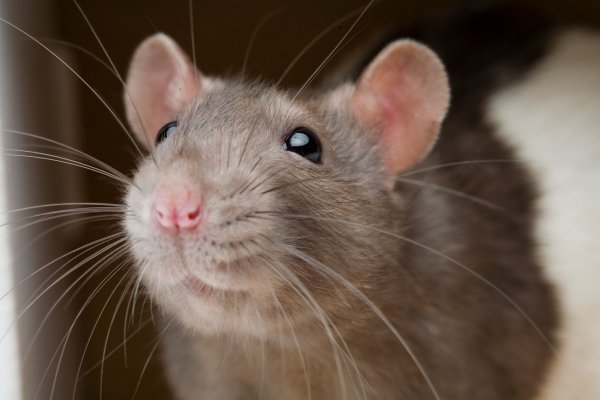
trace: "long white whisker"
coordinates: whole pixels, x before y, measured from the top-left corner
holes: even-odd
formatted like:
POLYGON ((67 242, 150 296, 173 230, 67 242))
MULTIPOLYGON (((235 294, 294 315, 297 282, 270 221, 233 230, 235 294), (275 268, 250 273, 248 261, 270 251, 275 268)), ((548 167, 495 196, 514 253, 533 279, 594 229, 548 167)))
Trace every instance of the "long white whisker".
MULTIPOLYGON (((311 400, 312 398, 311 384, 310 373, 308 369, 308 365, 305 354, 302 351, 301 346, 299 340, 292 323, 284 308, 275 291, 271 285, 267 285, 270 292, 273 298, 277 308, 280 310, 281 314, 285 320, 292 335, 292 338, 296 347, 305 377, 308 400, 311 400)), ((263 279, 264 282, 268 282, 268 277, 265 276, 263 279)), ((292 284, 288 282, 288 284, 292 284)))
MULTIPOLYGON (((96 273, 92 273, 87 276, 84 281, 82 281, 77 289, 72 293, 70 297, 64 304, 68 305, 73 302, 76 296, 84 289, 85 285, 89 282, 95 277, 96 273)), ((125 245, 118 255, 106 261, 104 262, 107 264, 111 264, 121 257, 125 256, 127 252, 126 248, 127 246, 125 245)), ((119 264, 116 268, 121 268, 121 265, 125 265, 131 263, 132 261, 131 257, 127 257, 122 261, 119 264)), ((97 288, 92 291, 92 295, 96 292, 97 288)))
POLYGON ((314 217, 306 215, 296 215, 288 214, 288 216, 296 218, 302 218, 336 222, 356 226, 396 238, 414 246, 418 247, 446 260, 452 264, 460 268, 470 274, 495 291, 511 305, 529 324, 546 344, 552 352, 556 354, 556 350, 551 342, 546 336, 535 322, 524 309, 507 294, 495 284, 483 276, 459 261, 431 247, 418 242, 404 236, 393 233, 376 227, 333 218, 319 217, 314 217))
POLYGON ((71 151, 76 154, 84 158, 89 160, 106 171, 111 173, 119 177, 133 185, 133 181, 127 177, 127 176, 108 164, 80 150, 57 141, 50 139, 37 135, 30 133, 18 130, 2 128, 3 132, 32 138, 56 145, 66 150, 71 151))
POLYGON ((82 46, 63 40, 51 38, 40 38, 39 40, 44 43, 49 44, 54 44, 62 46, 69 47, 73 48, 87 55, 104 67, 106 69, 114 76, 118 78, 117 72, 107 63, 94 53, 86 48, 82 46))
MULTIPOLYGON (((127 292, 129 292, 129 299, 126 306, 125 311, 123 322, 123 342, 126 343, 127 333, 127 330, 130 324, 133 319, 129 317, 130 308, 135 304, 137 292, 136 293, 138 279, 137 274, 133 273, 130 281, 127 286, 127 292)), ((127 348, 126 344, 123 346, 124 364, 125 368, 128 368, 128 363, 127 348)), ((133 265, 135 261, 133 257, 130 257, 133 265)))
MULTIPOLYGON (((106 286, 110 281, 118 272, 122 265, 120 265, 112 271, 109 277, 105 278, 85 302, 75 317, 68 330, 67 333, 61 342, 63 342, 62 349, 58 360, 51 391, 50 400, 52 399, 57 382, 61 364, 68 341, 71 335, 76 323, 87 307, 104 286, 106 286)), ((119 284, 125 277, 124 275, 115 287, 115 291, 117 289, 119 284)), ((106 304, 108 304, 114 292, 114 290, 107 300, 106 304)), ((76 386, 74 386, 73 392, 75 395, 76 386)), ((110 260, 105 262, 106 263, 112 262, 110 260)), ((56 353, 54 353, 53 360, 56 355, 56 353)), ((75 379, 75 384, 78 382, 75 379)))
MULTIPOLYGON (((11 323, 6 331, 0 339, 1 343, 6 336, 22 318, 25 314, 39 299, 60 282, 91 260, 103 253, 110 250, 116 246, 123 245, 124 239, 119 239, 93 254, 77 264, 57 279, 28 303, 28 304, 17 316, 11 323)), ((58 303, 66 294, 73 287, 91 271, 87 271, 74 281, 63 294, 54 304, 49 312, 48 312, 41 325, 43 325, 52 311, 58 303)), ((35 340, 33 340, 26 352, 28 355, 35 340)), ((35 333, 35 337, 39 336, 40 329, 35 333)))
MULTIPOLYGON (((111 253, 97 262, 71 285, 63 293, 55 302, 47 313, 46 316, 41 323, 31 341, 30 345, 25 354, 24 358, 26 360, 44 325, 60 302, 73 287, 87 274, 94 271, 95 267, 102 264, 101 268, 113 259, 115 258, 115 253, 111 253)), ((50 370, 53 362, 62 347, 62 349, 59 360, 57 365, 56 372, 52 387, 50 399, 52 399, 57 378, 64 351, 74 326, 85 307, 84 306, 71 325, 66 334, 61 341, 57 349, 53 355, 41 379, 36 392, 35 398, 37 398, 42 387, 42 384, 50 370)), ((95 293, 87 300, 91 302, 91 298, 95 296, 95 293)), ((95 256, 102 253, 101 252, 97 252, 95 256)), ((124 249, 115 251, 118 253, 124 249)))
MULTIPOLYGON (((95 322, 88 336, 87 342, 84 347, 78 367, 75 381, 72 393, 73 393, 72 400, 75 400, 76 391, 79 380, 80 374, 87 351, 93 335, 98 324, 105 309, 109 303, 110 299, 118 288, 123 279, 127 276, 125 274, 118 283, 114 287, 113 291, 109 295, 107 301, 99 313, 98 317, 95 322)), ((102 287, 106 285, 114 275, 116 275, 121 268, 126 265, 128 260, 123 260, 109 275, 109 277, 105 278, 101 284, 96 288, 82 307, 82 311, 91 301, 91 299, 97 295, 102 287)))
POLYGON ((111 207, 115 209, 121 209, 125 210, 127 208, 121 204, 107 203, 83 202, 64 202, 60 203, 50 203, 42 204, 14 209, 12 209, 5 211, 0 211, 0 213, 18 213, 42 208, 59 207, 70 207, 75 206, 82 207, 87 206, 90 208, 98 207, 107 208, 111 207))
MULTIPOLYGON (((190 35, 191 43, 192 61, 195 68, 196 66, 196 49, 195 38, 194 19, 193 0, 189 0, 188 3, 189 15, 190 35)), ((194 70, 196 74, 196 78, 198 78, 197 73, 197 68, 194 69, 194 70)))
MULTIPOLYGON (((107 359, 118 352, 124 345, 125 341, 124 341, 107 353, 105 357, 98 361, 88 369, 81 374, 78 373, 79 379, 80 380, 84 378, 90 374, 93 370, 97 368, 107 359)), ((137 334, 141 332, 148 324, 152 322, 152 321, 149 317, 145 322, 141 322, 139 326, 132 332, 127 336, 126 341, 130 340, 132 338, 137 334)))
POLYGON ((131 134, 115 112, 93 87, 78 73, 66 62, 52 50, 37 39, 19 27, 0 17, 0 21, 1 21, 10 26, 36 43, 58 60, 82 82, 95 96, 104 106, 109 112, 134 145, 141 156, 144 155, 137 145, 131 134))
POLYGON ((125 251, 123 244, 123 242, 116 241, 116 242, 106 246, 72 268, 60 277, 37 296, 30 303, 18 316, 17 321, 22 317, 27 310, 55 285, 69 275, 87 263, 87 262, 116 247, 116 250, 112 253, 102 256, 102 258, 96 262, 70 285, 53 304, 46 314, 35 333, 27 350, 24 358, 27 358, 34 344, 42 330, 45 324, 50 317, 52 313, 65 296, 89 274, 98 272, 96 267, 105 265, 112 260, 121 256, 125 251))
POLYGON ((493 203, 476 196, 470 195, 466 193, 450 188, 440 185, 421 181, 413 179, 403 178, 397 178, 398 181, 434 190, 444 193, 467 200, 472 202, 489 208, 499 212, 503 214, 508 217, 514 218, 514 215, 508 210, 493 203))
MULTIPOLYGON (((11 232, 13 233, 41 223, 55 220, 74 215, 83 214, 107 214, 109 215, 92 216, 79 218, 75 220, 71 221, 67 221, 64 225, 72 224, 84 221, 101 220, 109 221, 110 220, 120 220, 121 216, 118 215, 113 212, 107 211, 94 212, 92 211, 82 211, 77 213, 75 212, 69 213, 67 214, 63 213, 42 218, 38 218, 37 220, 21 225, 12 229, 11 232)), ((49 230, 54 230, 55 226, 49 230)), ((27 245, 29 246, 33 243, 31 242, 27 245)))
MULTIPOLYGON (((100 38, 83 9, 80 5, 77 0, 72 0, 78 9, 103 52, 111 66, 117 78, 120 82, 133 106, 143 131, 146 133, 146 129, 136 106, 128 90, 126 83, 116 67, 106 48, 100 38)), ((135 141, 129 131, 126 131, 129 138, 141 155, 144 155, 135 141)), ((147 144, 148 149, 152 149, 151 143, 149 141, 149 135, 144 134, 147 144)), ((151 152, 153 159, 154 157, 152 150, 151 152)))
POLYGON ((119 176, 82 162, 59 156, 40 152, 18 149, 2 149, 4 156, 15 157, 29 158, 50 161, 77 167, 91 171, 109 177, 127 185, 132 183, 129 179, 123 179, 119 176))
MULTIPOLYGON (((11 291, 15 289, 34 276, 45 269, 58 260, 75 252, 80 252, 69 260, 50 275, 31 296, 36 296, 40 289, 67 265, 78 257, 90 250, 114 238, 126 235, 123 233, 119 232, 115 234, 101 239, 100 242, 96 241, 91 243, 97 243, 87 249, 87 245, 81 246, 74 250, 69 252, 62 256, 57 258, 38 269, 19 282, 17 286, 13 287, 11 291), (85 248, 85 250, 80 251, 85 248)), ((15 259, 21 256, 30 247, 45 236, 54 231, 62 228, 62 227, 76 223, 87 222, 106 221, 106 217, 101 216, 99 217, 94 217, 79 218, 73 221, 69 221, 55 225, 30 240, 25 247, 22 248, 19 253, 15 255, 15 259)), ((1 301, 10 291, 0 298, 1 301)))
POLYGON ((77 215, 94 214, 100 214, 119 215, 123 214, 111 206, 111 208, 103 207, 87 207, 83 208, 74 208, 70 209, 49 211, 26 216, 18 219, 14 219, 4 224, 1 224, 0 227, 23 223, 26 221, 36 220, 24 226, 20 226, 14 229, 19 229, 30 226, 33 224, 40 223, 48 220, 41 217, 52 217, 51 219, 75 216, 77 215))
POLYGON ((174 321, 173 317, 165 326, 161 332, 157 336, 156 343, 152 349, 149 356, 144 365, 137 383, 136 388, 132 397, 133 400, 138 393, 141 383, 142 379, 154 353, 158 347, 160 343, 160 337, 164 334, 174 321))
POLYGON ((341 284, 355 296, 371 309, 376 316, 383 322, 405 349, 425 380, 436 400, 441 400, 441 399, 431 379, 421 363, 412 350, 408 343, 396 328, 376 305, 361 291, 353 285, 345 278, 335 271, 296 248, 280 242, 271 241, 276 245, 283 249, 291 255, 302 260, 309 265, 313 267, 318 267, 316 271, 334 278, 337 282, 341 284))
POLYGON ((400 174, 399 177, 403 178, 417 174, 430 171, 449 167, 488 164, 516 163, 519 160, 511 159, 491 159, 485 160, 470 160, 455 162, 450 162, 436 165, 429 167, 422 168, 414 170, 410 170, 405 173, 400 174))
POLYGON ((289 283, 291 288, 304 300, 319 319, 325 329, 327 336, 331 343, 339 381, 343 399, 348 398, 346 378, 343 372, 343 366, 338 353, 344 354, 348 361, 354 358, 350 355, 346 354, 346 351, 342 349, 335 337, 339 337, 346 347, 345 341, 327 314, 313 297, 308 289, 289 269, 281 265, 281 269, 276 267, 263 258, 267 266, 270 266, 273 271, 285 282, 289 283), (334 330, 336 334, 334 336, 334 330))
POLYGON ((129 324, 133 324, 135 317, 135 302, 139 295, 140 290, 142 282, 142 274, 140 273, 141 274, 137 274, 136 281, 136 285, 134 286, 133 293, 133 299, 131 309, 131 318, 129 324))
MULTIPOLYGON (((12 292, 17 289, 28 280, 32 278, 53 264, 75 253, 86 249, 85 251, 89 250, 90 247, 92 249, 102 244, 124 234, 119 233, 107 236, 81 246, 62 255, 49 262, 26 277, 19 282, 6 292, 0 296, 0 302, 8 295, 12 292)), ((72 258, 65 264, 69 263, 76 258, 72 258)))
POLYGON ((288 65, 279 78, 276 83, 276 86, 280 85, 284 79, 291 70, 304 55, 320 40, 339 25, 358 13, 362 10, 362 7, 352 11, 341 17, 336 20, 323 30, 308 43, 295 57, 288 65))
POLYGON ((296 99, 305 88, 310 84, 331 58, 349 35, 365 14, 375 1, 376 0, 371 0, 363 10, 354 22, 325 59, 323 61, 309 77, 296 93, 292 99, 296 99))
POLYGON ((274 10, 273 10, 264 16, 258 23, 254 29, 251 35, 246 49, 242 66, 241 75, 243 77, 246 71, 250 55, 259 32, 266 23, 274 17, 284 11, 285 6, 281 6, 274 10))
MULTIPOLYGON (((106 336, 103 348, 102 355, 102 359, 105 359, 106 351, 107 353, 108 342, 110 335, 111 330, 117 315, 119 309, 123 302, 132 283, 135 282, 134 279, 131 279, 124 289, 115 307, 114 313, 109 323, 109 327, 106 336)), ((104 366, 102 362, 100 372, 100 398, 102 398, 103 388, 104 366)), ((129 262, 134 261, 130 256, 129 262)))

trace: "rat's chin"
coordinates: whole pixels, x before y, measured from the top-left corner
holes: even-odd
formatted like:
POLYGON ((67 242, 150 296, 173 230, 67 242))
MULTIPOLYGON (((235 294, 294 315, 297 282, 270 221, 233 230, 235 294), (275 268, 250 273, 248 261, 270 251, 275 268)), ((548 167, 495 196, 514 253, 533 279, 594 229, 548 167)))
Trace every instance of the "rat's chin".
POLYGON ((267 335, 268 331, 265 320, 257 314, 255 295, 250 290, 228 289, 216 287, 198 277, 187 277, 174 286, 164 291, 157 293, 156 298, 158 303, 171 315, 190 330, 207 335, 218 335, 230 333, 249 335, 254 337, 263 338, 267 335))
POLYGON ((170 260, 156 261, 140 271, 146 287, 157 304, 164 308, 166 315, 172 315, 191 330, 206 334, 237 333, 243 332, 253 336, 264 337, 267 331, 265 316, 257 311, 272 297, 273 288, 265 284, 269 280, 266 276, 260 281, 255 263, 252 270, 248 265, 239 261, 232 265, 218 264, 205 265, 200 262, 178 265, 170 260), (248 269, 254 271, 255 275, 247 273, 248 269), (164 268, 165 264, 172 268, 164 268))

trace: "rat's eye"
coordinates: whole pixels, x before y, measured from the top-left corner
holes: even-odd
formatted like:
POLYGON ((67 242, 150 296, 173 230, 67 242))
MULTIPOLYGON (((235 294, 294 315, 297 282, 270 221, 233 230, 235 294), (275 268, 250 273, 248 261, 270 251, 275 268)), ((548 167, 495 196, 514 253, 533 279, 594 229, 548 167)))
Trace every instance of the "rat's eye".
POLYGON ((284 149, 295 153, 315 163, 321 163, 321 145, 316 135, 306 128, 296 128, 287 135, 284 144, 284 149))
POLYGON ((176 132, 177 126, 178 125, 177 121, 171 121, 162 127, 159 131, 156 138, 156 143, 157 145, 161 143, 161 142, 176 132))

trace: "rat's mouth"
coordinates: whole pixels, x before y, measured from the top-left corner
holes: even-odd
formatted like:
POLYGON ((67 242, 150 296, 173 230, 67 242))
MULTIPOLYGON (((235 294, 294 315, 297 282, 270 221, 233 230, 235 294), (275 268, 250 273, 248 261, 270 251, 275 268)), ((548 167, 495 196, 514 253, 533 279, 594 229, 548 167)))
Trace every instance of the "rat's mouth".
POLYGON ((238 289, 229 289, 216 287, 196 277, 188 276, 184 282, 185 287, 191 291, 197 296, 206 299, 216 298, 226 296, 231 296, 235 295, 237 296, 246 294, 246 292, 238 289))

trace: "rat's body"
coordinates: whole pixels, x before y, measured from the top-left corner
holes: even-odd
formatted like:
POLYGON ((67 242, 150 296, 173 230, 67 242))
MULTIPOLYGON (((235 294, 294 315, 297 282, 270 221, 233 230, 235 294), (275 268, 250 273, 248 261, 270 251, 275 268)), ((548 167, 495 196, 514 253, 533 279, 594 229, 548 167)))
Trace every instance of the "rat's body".
MULTIPOLYGON (((480 52, 466 59, 433 46, 447 63, 451 84, 455 75, 470 70, 484 72, 456 79, 452 106, 435 147, 430 151, 449 102, 445 74, 432 52, 411 42, 395 42, 375 57, 355 84, 346 84, 326 92, 302 93, 296 98, 265 85, 198 78, 183 53, 168 39, 160 35, 142 44, 134 59, 128 85, 128 116, 143 142, 152 143, 159 128, 171 120, 178 120, 177 134, 163 137, 136 174, 136 185, 129 190, 127 228, 142 279, 165 313, 165 360, 174 391, 181 400, 301 399, 460 400, 535 400, 551 371, 560 382, 566 340, 555 341, 558 328, 570 329, 559 316, 559 306, 547 275, 546 238, 541 236, 537 211, 553 203, 537 158, 529 165, 527 159, 545 139, 535 123, 522 148, 512 148, 524 134, 505 121, 515 89, 502 90, 527 83, 535 69, 553 68, 554 56, 569 47, 569 41, 589 43, 589 48, 600 52, 600 39, 594 35, 547 31, 541 27, 528 26, 541 34, 514 55, 508 39, 486 45, 500 52, 480 52), (295 133, 313 132, 321 143, 319 154, 291 151, 289 139, 295 133), (496 72, 483 69, 495 56, 500 67, 496 72)), ((592 386, 579 397, 568 398, 592 398, 592 386)), ((544 398, 557 399, 558 388, 544 398)), ((581 266, 593 265, 592 257, 581 266)))

